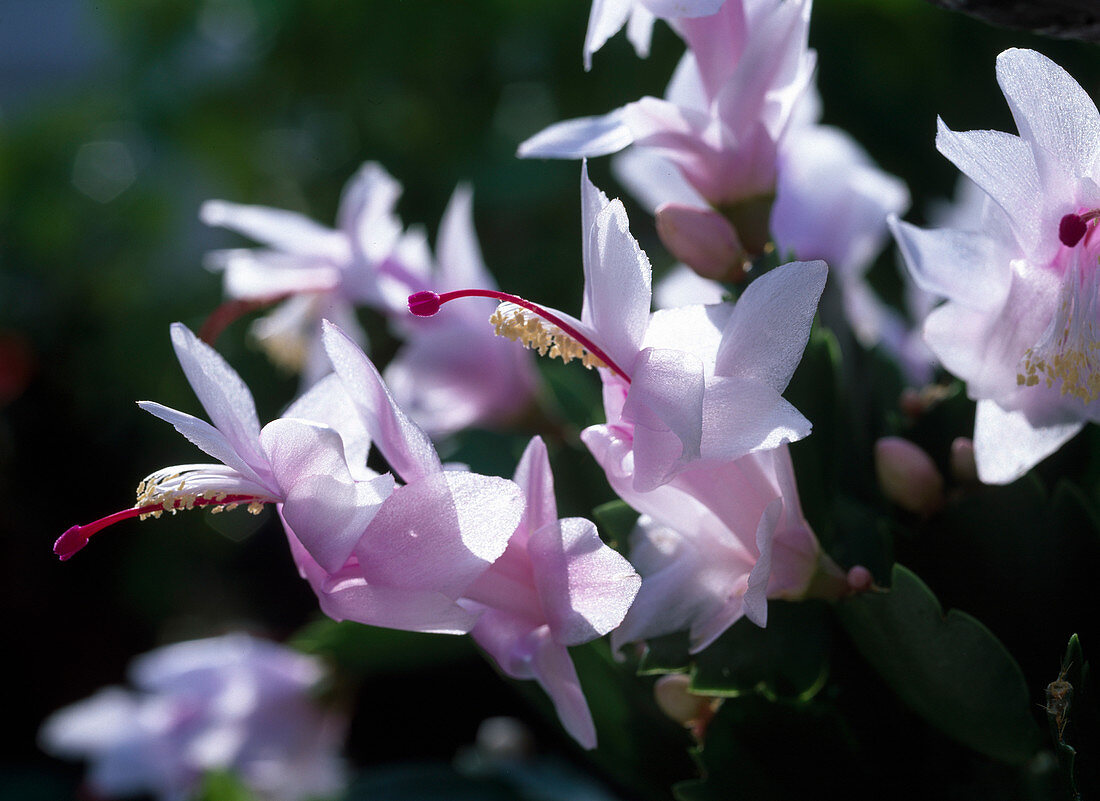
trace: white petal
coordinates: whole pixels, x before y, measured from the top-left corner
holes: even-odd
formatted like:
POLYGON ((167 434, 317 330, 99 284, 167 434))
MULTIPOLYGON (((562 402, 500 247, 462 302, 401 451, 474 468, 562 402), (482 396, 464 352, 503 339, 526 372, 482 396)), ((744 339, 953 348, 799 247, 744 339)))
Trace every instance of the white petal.
POLYGON ((950 160, 996 202, 1010 219, 1021 247, 1029 251, 1039 243, 1043 195, 1036 164, 1031 148, 1024 139, 997 131, 952 132, 941 120, 937 120, 938 128, 936 142, 937 149, 950 160))
POLYGON ((294 212, 258 206, 244 205, 218 200, 204 202, 200 210, 200 219, 208 225, 229 228, 277 250, 292 254, 321 257, 337 261, 346 259, 348 254, 347 243, 337 232, 316 223, 303 215, 294 212))
POLYGON ((616 33, 623 27, 633 4, 633 0, 593 0, 588 23, 583 49, 584 70, 591 70, 592 55, 596 52, 616 33))
MULTIPOLYGON (((658 281, 654 289, 654 302, 658 310, 674 311, 681 307, 696 305, 712 305, 722 303, 726 290, 720 283, 700 276, 685 265, 677 264, 658 281)), ((646 345, 652 344, 653 331, 657 318, 657 311, 651 318, 646 338, 646 345)), ((714 353, 720 341, 720 330, 717 330, 714 345, 714 353)))
POLYGON ((891 216, 888 222, 914 281, 921 290, 953 300, 973 308, 985 309, 994 308, 1003 303, 1011 281, 1011 270, 993 241, 983 233, 949 229, 924 230, 891 216))
POLYGON ((258 443, 260 426, 252 395, 240 377, 213 348, 201 341, 188 329, 179 322, 171 326, 171 339, 181 366, 196 395, 215 426, 226 438, 236 452, 259 474, 267 468, 258 443))
POLYGON ((407 482, 442 471, 438 455, 429 438, 397 405, 374 365, 341 330, 326 322, 324 326, 323 337, 326 349, 334 368, 359 411, 364 424, 376 445, 394 470, 407 482))
POLYGON ((1044 169, 1045 177, 1071 180, 1092 174, 1100 144, 1100 114, 1091 98, 1065 70, 1035 50, 1009 49, 999 55, 997 61, 998 81, 1012 110, 1021 137, 1041 147, 1034 155, 1041 168, 1048 159, 1052 163, 1044 169))
POLYGON ((644 148, 631 148, 615 156, 611 163, 613 175, 634 197, 652 213, 664 202, 674 202, 697 207, 707 207, 707 202, 685 178, 677 165, 660 155, 644 148))
POLYGON ((1031 468, 1057 450, 1083 428, 1083 423, 1077 421, 1033 428, 1023 411, 1006 412, 993 401, 983 400, 977 403, 974 444, 979 480, 989 484, 1008 484, 1022 476, 1031 468))
POLYGON ((752 282, 738 300, 723 333, 722 342, 715 360, 715 374, 722 376, 731 376, 765 383, 780 393, 784 390, 800 360, 807 344, 812 323, 827 276, 827 267, 823 261, 810 262, 795 262, 778 267, 752 282))
POLYGON ((314 385, 285 411, 282 417, 303 419, 329 426, 337 431, 342 438, 348 467, 357 478, 372 478, 377 474, 365 468, 370 445, 370 436, 362 422, 357 410, 338 376, 330 373, 314 385))
POLYGON ((521 158, 550 158, 573 159, 606 155, 617 152, 628 146, 635 140, 629 127, 623 122, 621 112, 617 110, 604 115, 579 118, 560 122, 552 125, 521 143, 516 154, 521 158))
POLYGON ((478 242, 473 220, 473 193, 468 184, 456 187, 442 218, 437 241, 438 279, 438 292, 468 288, 496 289, 496 285, 486 268, 478 242))
POLYGON ((717 378, 707 384, 704 401, 701 457, 707 460, 730 461, 755 451, 777 447, 784 441, 792 442, 808 436, 811 430, 811 423, 773 388, 765 384, 736 378, 717 378))
POLYGON ((513 480, 523 491, 526 503, 522 527, 531 532, 558 520, 553 478, 546 447, 541 437, 535 436, 529 442, 517 466, 513 480))

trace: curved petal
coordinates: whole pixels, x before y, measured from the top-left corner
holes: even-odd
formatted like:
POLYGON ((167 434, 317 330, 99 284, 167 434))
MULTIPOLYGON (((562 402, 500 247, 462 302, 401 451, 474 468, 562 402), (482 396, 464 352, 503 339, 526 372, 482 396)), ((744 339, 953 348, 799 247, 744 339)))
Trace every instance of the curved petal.
POLYGON ((913 280, 921 290, 952 299, 970 307, 984 309, 994 308, 1002 304, 1009 288, 1011 273, 1006 260, 996 258, 994 242, 984 233, 958 230, 949 228, 925 230, 902 221, 892 215, 888 221, 913 280))
MULTIPOLYGON (((645 346, 655 346, 652 341, 654 328, 659 313, 663 311, 675 311, 684 307, 720 304, 723 300, 727 291, 720 283, 702 277, 683 264, 675 266, 658 281, 654 289, 654 303, 658 310, 652 315, 645 342, 645 346)), ((711 353, 716 352, 720 339, 719 329, 711 353)))
POLYGON ((812 427, 808 420, 772 388, 761 383, 734 378, 719 378, 707 383, 702 419, 701 456, 707 460, 730 461, 755 451, 778 447, 783 441, 792 442, 808 436, 812 427))
POLYGON ((823 261, 793 262, 774 269, 751 283, 738 300, 722 334, 722 343, 715 358, 715 374, 762 382, 779 392, 784 390, 800 360, 807 344, 818 302, 825 285, 827 268, 823 261))
POLYGON ((366 468, 366 461, 370 445, 370 435, 363 424, 356 408, 337 375, 329 374, 315 384, 287 408, 281 417, 307 420, 327 426, 337 431, 342 439, 348 468, 357 479, 369 479, 375 477, 376 473, 366 468))
POLYGON ((1100 145, 1100 114, 1091 98, 1067 72, 1048 58, 1033 50, 1012 48, 1001 53, 997 59, 997 78, 1011 109, 1021 137, 1039 146, 1034 155, 1045 178, 1069 180, 1093 174, 1100 145))
POLYGON ((516 151, 519 158, 548 158, 571 159, 602 156, 620 151, 634 142, 634 135, 622 118, 621 110, 616 110, 601 116, 582 117, 555 123, 521 143, 516 151))
POLYGON ((1084 423, 1076 421, 1038 427, 1033 426, 1022 411, 1007 412, 991 400, 980 400, 977 405, 975 425, 974 447, 979 479, 987 484, 1008 484, 1025 474, 1028 470, 1053 453, 1082 429, 1084 423))
POLYGON ((648 208, 651 213, 655 213, 657 207, 666 202, 673 202, 704 208, 708 203, 702 196, 686 179, 678 166, 668 159, 652 151, 642 148, 631 148, 615 156, 611 163, 612 174, 640 203, 648 208))
POLYGON ((531 534, 527 548, 533 569, 535 582, 553 639, 561 645, 579 645, 606 634, 621 623, 639 589, 641 579, 627 560, 602 542, 593 523, 583 518, 569 518, 546 525, 531 534))
POLYGON ((1029 144, 1021 138, 998 131, 982 131, 954 132, 939 118, 936 142, 937 149, 952 162, 995 201, 1010 219, 1021 247, 1030 252, 1039 242, 1043 194, 1033 153, 1029 144))
POLYGON ((260 486, 267 487, 275 496, 279 494, 270 477, 270 471, 265 465, 263 478, 240 456, 221 431, 203 420, 151 401, 139 401, 138 406, 147 412, 169 423, 181 434, 201 450, 260 486))
POLYGON ((353 245, 358 254, 369 262, 377 262, 389 255, 397 245, 402 233, 402 224, 394 213, 394 207, 402 192, 402 186, 377 162, 364 163, 346 186, 341 197, 338 218, 340 230, 353 245))
POLYGON ((535 436, 529 442, 516 468, 513 480, 523 492, 526 502, 524 516, 521 528, 529 533, 556 522, 558 518, 553 477, 546 447, 541 437, 535 436))
POLYGON ((409 589, 431 590, 456 600, 503 553, 521 518, 524 504, 521 488, 507 479, 460 472, 440 472, 420 479, 394 491, 382 506, 355 549, 362 575, 369 583, 409 589))
POLYGON ((326 350, 335 370, 360 413, 363 423, 376 445, 394 470, 407 482, 440 472, 442 468, 437 452, 427 436, 397 405, 374 365, 348 336, 326 320, 323 326, 323 338, 326 350))
POLYGON ((440 224, 436 250, 438 264, 437 279, 439 292, 475 287, 495 290, 496 284, 486 268, 478 241, 473 220, 473 191, 469 185, 463 183, 456 188, 449 201, 440 224))
POLYGON ((594 749, 597 744, 597 737, 594 723, 580 684, 578 675, 566 648, 556 643, 548 636, 542 636, 535 650, 532 670, 535 678, 548 694, 563 726, 570 735, 585 749, 594 749))
POLYGON ((601 210, 586 237, 590 250, 596 261, 585 264, 585 282, 582 321, 590 325, 598 334, 598 344, 627 372, 641 346, 649 318, 651 303, 651 268, 648 258, 631 234, 625 209, 618 199, 612 201, 601 210))
POLYGON ((291 254, 326 258, 335 261, 345 260, 349 255, 346 241, 337 232, 323 226, 298 213, 274 208, 239 204, 218 200, 204 202, 200 209, 200 219, 206 224, 230 229, 273 248, 291 254))
POLYGON ((585 71, 591 70, 592 55, 623 27, 631 10, 634 0, 593 0, 583 47, 583 62, 585 71))
POLYGON ((783 510, 783 498, 776 498, 766 507, 757 527, 756 536, 756 543, 759 554, 748 578, 745 593, 742 599, 742 607, 745 616, 758 626, 765 627, 767 623, 767 591, 772 565, 772 544, 783 510))
POLYGON ((266 465, 259 447, 260 426, 253 397, 240 377, 213 348, 198 339, 190 330, 180 323, 171 325, 171 340, 179 362, 192 388, 213 424, 225 437, 239 455, 260 475, 266 474, 266 465))
POLYGON ((363 482, 354 480, 345 462, 343 441, 336 431, 328 427, 298 420, 280 419, 268 424, 261 433, 261 441, 271 464, 274 475, 283 492, 282 515, 302 544, 326 571, 335 572, 345 563, 384 501, 394 490, 394 479, 389 473, 363 482))

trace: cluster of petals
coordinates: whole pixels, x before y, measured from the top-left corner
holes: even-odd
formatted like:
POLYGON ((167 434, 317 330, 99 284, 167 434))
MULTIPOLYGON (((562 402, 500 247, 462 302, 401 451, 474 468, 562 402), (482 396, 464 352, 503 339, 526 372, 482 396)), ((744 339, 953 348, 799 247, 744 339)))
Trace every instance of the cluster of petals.
POLYGON ((58 756, 90 760, 88 783, 95 796, 151 795, 161 801, 180 801, 193 797, 207 773, 231 770, 257 798, 266 801, 296 801, 336 794, 345 784, 345 769, 339 754, 346 725, 341 715, 323 709, 312 692, 325 673, 317 659, 241 633, 215 638, 176 643, 145 654, 132 661, 129 672, 134 689, 110 687, 53 714, 42 726, 39 737, 43 749, 58 756))
POLYGON ((689 45, 666 91, 665 99, 646 97, 604 115, 558 122, 519 145, 520 157, 571 158, 606 155, 633 145, 632 152, 637 158, 628 169, 642 195, 656 200, 661 237, 674 255, 709 277, 721 277, 742 251, 759 252, 767 240, 767 214, 776 188, 778 155, 782 139, 796 120, 800 102, 811 82, 815 56, 807 47, 810 3, 803 0, 728 0, 713 16, 677 19, 675 27, 689 45))
POLYGON ((209 200, 200 211, 205 223, 227 227, 266 245, 262 248, 223 250, 211 254, 210 266, 224 271, 226 295, 238 301, 262 303, 282 301, 273 311, 256 321, 252 332, 274 361, 302 374, 304 387, 309 387, 331 370, 321 338, 322 320, 329 319, 365 347, 367 338, 356 317, 356 308, 366 305, 390 317, 405 343, 387 369, 387 378, 396 397, 414 419, 432 435, 446 435, 471 425, 501 422, 519 415, 535 395, 536 377, 529 358, 494 337, 478 317, 478 304, 446 321, 409 320, 404 313, 405 299, 411 290, 430 285, 444 290, 453 285, 491 286, 493 282, 483 262, 472 220, 472 194, 466 186, 457 188, 443 217, 434 261, 422 229, 405 229, 393 209, 402 191, 398 182, 376 163, 366 163, 350 181, 341 199, 337 229, 329 229, 293 212, 209 200))
POLYGON ((402 186, 377 163, 364 164, 346 186, 340 202, 336 229, 327 228, 300 214, 284 210, 212 200, 203 204, 199 215, 206 224, 231 229, 264 245, 260 248, 214 251, 208 265, 224 272, 225 293, 231 298, 260 303, 283 302, 255 324, 252 332, 275 362, 303 374, 303 385, 308 386, 329 371, 320 340, 321 319, 333 320, 364 345, 366 336, 355 317, 355 308, 364 304, 386 312, 400 305, 408 284, 422 282, 429 271, 430 255, 422 232, 413 228, 406 233, 394 210, 402 186))
POLYGON ((615 427, 633 442, 633 488, 643 492, 658 487, 683 470, 731 461, 751 452, 769 449, 808 435, 810 422, 781 396, 805 348, 827 272, 824 262, 791 263, 780 267, 751 283, 736 305, 691 306, 651 313, 651 272, 648 259, 630 233, 625 209, 619 200, 610 200, 591 183, 582 169, 582 241, 585 282, 581 319, 574 326, 609 355, 617 369, 601 369, 607 425, 615 427))
POLYGON ((974 447, 979 477, 986 483, 1009 483, 1057 449, 1089 421, 1100 419, 1100 344, 1097 267, 1100 248, 1092 212, 1100 206, 1100 116, 1094 102, 1064 70, 1037 52, 1012 48, 997 57, 997 79, 1012 112, 1019 136, 992 130, 954 132, 940 120, 936 145, 985 196, 980 217, 964 227, 924 230, 895 219, 890 222, 915 284, 922 290, 946 300, 926 317, 923 333, 928 346, 947 369, 966 381, 968 394, 977 401, 974 447))
POLYGON ((687 629, 692 652, 700 651, 743 616, 760 626, 767 625, 767 598, 838 597, 848 591, 844 575, 822 550, 802 512, 789 453, 786 443, 710 468, 687 470, 656 490, 640 493, 633 488, 631 442, 613 426, 593 426, 581 435, 617 493, 642 515, 631 538, 630 559, 644 578, 638 596, 621 626, 612 633, 612 644, 618 646, 687 629))

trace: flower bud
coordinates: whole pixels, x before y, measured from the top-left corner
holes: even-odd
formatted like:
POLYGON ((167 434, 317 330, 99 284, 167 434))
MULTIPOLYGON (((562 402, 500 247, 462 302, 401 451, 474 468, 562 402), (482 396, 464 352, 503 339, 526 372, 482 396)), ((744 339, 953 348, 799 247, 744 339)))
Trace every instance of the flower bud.
POLYGON ((972 484, 978 482, 977 468, 975 460, 973 439, 963 437, 958 437, 952 443, 950 449, 950 468, 952 476, 958 483, 972 484))
POLYGON ((743 276, 743 250, 738 236, 730 222, 715 210, 676 203, 664 203, 656 209, 656 223, 657 231, 664 245, 674 257, 683 262, 701 276, 717 280, 733 280, 743 276))
POLYGON ((691 678, 685 673, 663 675, 654 685, 654 693, 656 701, 661 710, 672 719, 685 726, 692 726, 709 718, 713 713, 713 699, 691 693, 689 689, 691 678))
POLYGON ((943 504, 943 479, 929 455, 917 445, 898 437, 883 437, 875 443, 875 468, 880 487, 884 495, 905 510, 922 515, 929 515, 937 511, 943 504))

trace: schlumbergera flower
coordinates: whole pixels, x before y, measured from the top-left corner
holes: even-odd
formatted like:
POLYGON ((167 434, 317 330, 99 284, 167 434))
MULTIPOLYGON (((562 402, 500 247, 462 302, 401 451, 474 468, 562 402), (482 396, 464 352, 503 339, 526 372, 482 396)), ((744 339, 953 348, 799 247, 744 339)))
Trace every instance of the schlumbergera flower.
POLYGON ((409 630, 465 633, 477 618, 455 603, 466 587, 502 553, 521 516, 523 504, 520 488, 508 480, 469 473, 444 472, 429 439, 397 409, 388 395, 347 367, 349 347, 363 361, 364 355, 343 333, 331 333, 342 376, 327 376, 288 409, 285 416, 260 428, 251 394, 238 376, 215 351, 178 323, 172 330, 173 344, 189 381, 215 425, 154 403, 142 402, 141 407, 169 423, 221 464, 184 464, 157 471, 139 484, 137 505, 92 523, 70 528, 56 541, 54 552, 68 560, 98 531, 120 520, 206 506, 219 510, 244 505, 256 513, 267 503, 278 504, 296 564, 318 596, 322 610, 335 618, 409 630), (371 437, 406 484, 396 488, 393 475, 373 472, 365 465, 371 437), (358 380, 354 404, 343 387, 349 376, 358 380))
POLYGON ((530 442, 516 470, 514 480, 525 491, 526 511, 504 554, 468 588, 463 605, 480 614, 471 636, 491 655, 505 674, 520 679, 536 679, 550 696, 565 728, 585 748, 596 747, 595 727, 567 648, 596 639, 619 625, 636 595, 641 580, 629 562, 601 541, 594 524, 583 518, 558 519, 551 470, 545 446, 537 436, 530 442))
POLYGON ((695 469, 682 472, 665 485, 648 492, 637 492, 632 481, 634 455, 629 434, 613 424, 587 428, 581 435, 617 493, 642 515, 631 539, 630 559, 642 575, 642 588, 621 626, 612 633, 613 646, 687 630, 693 653, 702 650, 743 615, 761 627, 767 625, 767 598, 837 598, 851 591, 844 574, 821 549, 802 512, 788 449, 785 443, 709 469, 695 469))
MULTIPOLYGON (((403 314, 393 320, 406 342, 383 372, 386 381, 403 410, 431 435, 448 435, 466 427, 517 418, 532 403, 537 387, 537 375, 530 355, 497 338, 484 323, 487 314, 482 301, 467 304, 456 314, 429 320, 403 314)), ((426 279, 439 293, 470 286, 497 288, 484 264, 473 225, 472 192, 461 185, 454 193, 441 221, 436 250, 436 267, 426 279)))
POLYGON ((1093 101, 1063 69, 1035 51, 1012 49, 997 57, 997 79, 1013 114, 1020 136, 994 131, 953 132, 940 120, 936 146, 987 195, 981 224, 966 230, 951 229, 923 230, 893 219, 892 228, 915 282, 921 289, 947 299, 925 320, 924 339, 946 368, 966 381, 968 394, 977 401, 974 446, 979 477, 986 483, 1009 483, 1056 450, 1087 422, 1100 419, 1100 344, 1097 305, 1100 238, 1095 232, 1100 213, 1100 116, 1093 101))
POLYGON ((807 0, 728 0, 714 16, 679 19, 673 25, 689 45, 663 98, 646 97, 602 116, 580 118, 555 124, 519 145, 520 157, 577 158, 610 154, 633 145, 632 152, 647 158, 645 181, 664 197, 656 210, 658 231, 671 253, 701 273, 711 278, 737 277, 746 257, 763 252, 768 241, 768 220, 776 188, 778 151, 811 80, 816 55, 806 47, 810 6, 807 0))
POLYGON ((274 310, 254 324, 252 332, 274 362, 303 375, 303 385, 309 386, 330 370, 320 340, 321 319, 333 320, 365 345, 366 336, 355 317, 355 307, 366 304, 386 313, 402 307, 410 285, 419 286, 429 277, 430 256, 423 232, 415 228, 405 233, 394 209, 402 188, 378 163, 365 163, 343 191, 336 229, 327 228, 295 212, 212 200, 204 204, 199 215, 206 224, 232 229, 263 244, 264 248, 223 250, 210 254, 210 267, 224 271, 225 293, 235 300, 212 315, 209 332, 203 331, 204 339, 214 339, 227 320, 245 310, 279 304, 274 310))
POLYGON ((591 68, 592 55, 598 50, 625 25, 627 29, 627 36, 639 56, 645 58, 649 52, 654 22, 658 17, 668 19, 707 16, 716 13, 725 0, 593 0, 584 45, 584 66, 586 71, 591 68))
POLYGON ((230 770, 260 799, 267 801, 295 801, 337 794, 345 783, 345 769, 339 754, 346 726, 342 716, 323 708, 312 692, 325 673, 317 659, 241 633, 214 638, 177 643, 139 656, 129 667, 135 691, 114 686, 52 714, 38 733, 42 748, 55 756, 87 759, 92 763, 87 782, 98 798, 150 794, 161 801, 180 801, 193 797, 207 773, 230 770))
POLYGON ((499 333, 552 356, 579 357, 588 366, 600 368, 607 419, 633 439, 634 489, 647 492, 686 469, 722 463, 808 435, 811 424, 781 396, 802 354, 826 276, 823 262, 793 263, 780 267, 751 283, 737 303, 684 308, 651 314, 651 273, 648 259, 630 234, 625 210, 619 200, 611 201, 589 181, 582 168, 582 241, 585 286, 581 319, 500 292, 474 289, 439 294, 428 291, 416 293, 408 299, 412 313, 430 317, 445 303, 463 297, 492 297, 504 301, 491 319, 499 333))

